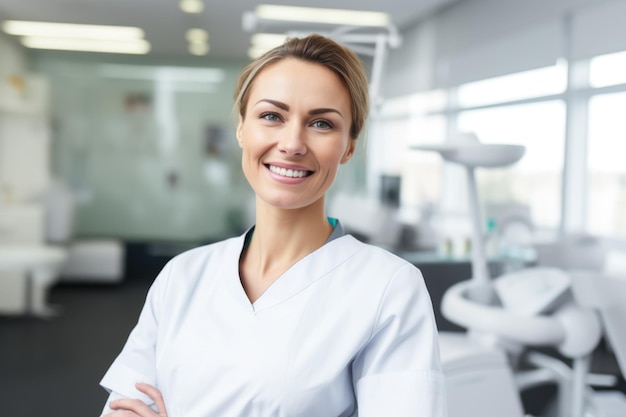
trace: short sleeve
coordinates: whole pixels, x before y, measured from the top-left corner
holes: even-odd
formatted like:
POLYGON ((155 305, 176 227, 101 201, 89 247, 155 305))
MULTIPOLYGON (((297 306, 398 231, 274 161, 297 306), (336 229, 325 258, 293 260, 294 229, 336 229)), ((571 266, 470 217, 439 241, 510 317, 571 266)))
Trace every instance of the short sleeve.
POLYGON ((152 399, 136 389, 134 385, 140 381, 157 387, 156 372, 156 347, 158 335, 159 314, 162 289, 166 283, 171 266, 169 262, 157 277, 149 290, 137 323, 131 332, 122 350, 107 371, 99 384, 110 393, 115 393, 128 398, 137 398, 149 405, 153 404, 152 399))
POLYGON ((412 265, 407 264, 398 271, 388 285, 380 305, 376 322, 370 339, 353 363, 353 376, 357 398, 359 417, 378 417, 382 416, 407 417, 447 417, 445 382, 440 361, 437 330, 430 298, 420 271, 412 265))

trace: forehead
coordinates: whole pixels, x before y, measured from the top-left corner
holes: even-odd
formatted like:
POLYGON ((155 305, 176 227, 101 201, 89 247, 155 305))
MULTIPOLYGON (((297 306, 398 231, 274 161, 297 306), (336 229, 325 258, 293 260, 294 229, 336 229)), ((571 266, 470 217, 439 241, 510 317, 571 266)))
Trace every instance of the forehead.
POLYGON ((308 98, 312 101, 318 100, 327 102, 326 105, 332 104, 336 106, 349 105, 349 93, 347 88, 336 73, 320 64, 293 58, 286 58, 277 62, 269 64, 257 74, 250 87, 250 104, 255 102, 255 99, 270 98, 278 100, 283 100, 299 98, 303 99, 308 98))

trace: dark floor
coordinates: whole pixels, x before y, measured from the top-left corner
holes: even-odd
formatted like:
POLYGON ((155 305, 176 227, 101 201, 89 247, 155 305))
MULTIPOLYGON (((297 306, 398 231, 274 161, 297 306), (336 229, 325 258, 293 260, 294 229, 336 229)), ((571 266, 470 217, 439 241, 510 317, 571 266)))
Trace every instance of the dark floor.
POLYGON ((77 417, 98 416, 107 397, 106 392, 98 386, 98 382, 122 346, 137 317, 147 290, 148 282, 130 281, 119 286, 81 286, 61 285, 53 288, 49 301, 62 307, 62 314, 53 320, 44 320, 33 318, 0 318, 0 413, 1 417, 23 417, 58 416, 77 417))
MULTIPOLYGON (((107 397, 106 392, 99 387, 98 382, 123 345, 139 314, 149 285, 169 254, 161 254, 162 258, 148 262, 144 258, 140 263, 127 265, 127 278, 120 285, 79 285, 65 284, 57 285, 50 293, 50 303, 62 306, 62 314, 55 319, 47 320, 25 317, 20 318, 0 317, 0 417, 81 417, 98 416, 107 397)), ((615 359, 605 350, 600 350, 594 359, 593 371, 616 373, 615 359)), ((550 391, 532 393, 527 400, 536 403, 541 402, 550 391)), ((626 393, 626 385, 621 378, 619 388, 626 393)))

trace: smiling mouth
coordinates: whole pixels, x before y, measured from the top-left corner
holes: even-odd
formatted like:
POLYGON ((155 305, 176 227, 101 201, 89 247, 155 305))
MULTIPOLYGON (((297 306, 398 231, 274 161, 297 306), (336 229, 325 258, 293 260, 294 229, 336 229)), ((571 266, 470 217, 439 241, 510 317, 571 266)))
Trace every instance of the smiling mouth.
POLYGON ((302 178, 311 175, 314 171, 302 170, 288 169, 275 166, 267 164, 266 167, 272 172, 276 174, 284 177, 293 178, 302 178))

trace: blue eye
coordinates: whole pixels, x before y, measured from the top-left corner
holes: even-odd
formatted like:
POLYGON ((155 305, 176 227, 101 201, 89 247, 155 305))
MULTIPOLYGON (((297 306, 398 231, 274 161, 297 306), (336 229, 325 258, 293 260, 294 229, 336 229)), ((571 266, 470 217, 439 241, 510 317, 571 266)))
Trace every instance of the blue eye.
POLYGON ((314 127, 320 129, 332 129, 333 127, 328 121, 324 120, 317 120, 312 123, 313 128, 314 127))
POLYGON ((261 114, 260 118, 263 119, 270 121, 279 121, 281 120, 279 116, 275 113, 272 112, 269 112, 261 114))

